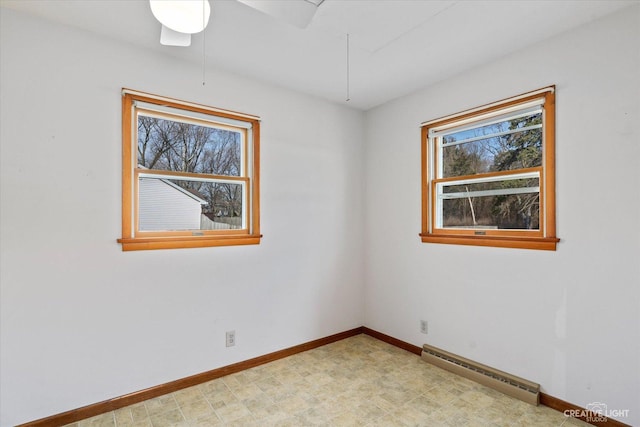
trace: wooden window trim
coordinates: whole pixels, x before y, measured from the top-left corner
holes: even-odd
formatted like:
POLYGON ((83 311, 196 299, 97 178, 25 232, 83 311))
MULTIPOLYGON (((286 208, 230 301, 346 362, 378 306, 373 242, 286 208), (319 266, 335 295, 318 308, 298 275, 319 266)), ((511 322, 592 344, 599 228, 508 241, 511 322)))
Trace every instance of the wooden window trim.
MULTIPOLYGON (((117 240, 122 246, 122 251, 208 247, 259 244, 262 237, 260 233, 259 175, 260 145, 260 121, 259 117, 149 94, 123 88, 122 96, 122 237, 117 240), (244 167, 246 172, 244 176, 226 176, 157 170, 143 170, 138 168, 136 154, 137 141, 133 141, 137 127, 134 105, 135 101, 223 118, 244 122, 251 126, 252 134, 252 141, 248 141, 248 132, 244 130, 244 167), (245 185, 246 191, 244 196, 247 209, 247 228, 230 230, 196 230, 159 232, 137 230, 138 206, 137 197, 138 177, 141 172, 150 175, 173 176, 189 178, 223 179, 245 185)), ((191 122, 197 123, 203 121, 197 118, 187 118, 191 122)), ((237 130, 230 125, 226 128, 237 130)), ((143 107, 139 111, 146 111, 143 107)))
MULTIPOLYGON (((446 117, 423 123, 421 128, 422 230, 420 234, 421 241, 425 243, 435 243, 545 250, 554 251, 560 239, 556 237, 555 168, 555 86, 548 87, 446 117), (429 139, 429 130, 464 120, 478 118, 494 112, 529 102, 544 97, 543 109, 544 107, 543 119, 544 125, 543 166, 538 168, 524 169, 518 171, 540 170, 540 230, 483 230, 445 229, 435 227, 436 210, 435 203, 435 184, 441 182, 453 181, 460 178, 431 178, 430 163, 437 170, 437 156, 431 161, 430 156, 435 155, 435 147, 432 154, 429 139)), ((486 173, 479 176, 505 175, 502 173, 486 173)))

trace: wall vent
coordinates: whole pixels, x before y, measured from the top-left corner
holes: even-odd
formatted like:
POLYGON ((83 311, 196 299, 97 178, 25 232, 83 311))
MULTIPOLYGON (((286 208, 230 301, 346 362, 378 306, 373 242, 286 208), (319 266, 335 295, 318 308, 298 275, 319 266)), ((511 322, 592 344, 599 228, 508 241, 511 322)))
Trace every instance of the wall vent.
POLYGON ((422 351, 421 358, 427 362, 461 376, 477 382, 481 384, 523 401, 537 406, 539 402, 540 385, 532 382, 496 369, 465 358, 429 345, 425 344, 422 351))

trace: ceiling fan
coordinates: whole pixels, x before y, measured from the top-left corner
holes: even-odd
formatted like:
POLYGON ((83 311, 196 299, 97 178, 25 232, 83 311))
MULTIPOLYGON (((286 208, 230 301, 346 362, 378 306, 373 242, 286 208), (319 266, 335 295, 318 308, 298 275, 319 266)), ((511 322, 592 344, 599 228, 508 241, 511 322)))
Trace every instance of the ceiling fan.
MULTIPOLYGON (((203 31, 207 26, 211 12, 211 7, 208 0, 149 0, 151 9, 154 16, 162 25, 160 41, 162 45, 175 46, 191 46, 191 35, 203 31)), ((242 3, 266 14, 300 28, 307 28, 318 8, 325 0, 237 0, 242 3)))

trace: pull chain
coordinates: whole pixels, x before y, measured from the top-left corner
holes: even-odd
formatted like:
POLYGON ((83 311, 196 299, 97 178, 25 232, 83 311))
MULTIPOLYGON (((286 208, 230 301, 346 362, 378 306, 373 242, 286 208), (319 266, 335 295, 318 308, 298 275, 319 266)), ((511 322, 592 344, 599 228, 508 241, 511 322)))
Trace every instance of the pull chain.
POLYGON ((346 37, 346 102, 350 101, 350 44, 349 35, 347 32, 346 37))
POLYGON ((205 4, 206 0, 202 0, 202 4, 203 8, 202 10, 203 26, 203 39, 202 62, 202 85, 205 86, 205 82, 206 58, 206 28, 205 17, 206 11, 205 4))

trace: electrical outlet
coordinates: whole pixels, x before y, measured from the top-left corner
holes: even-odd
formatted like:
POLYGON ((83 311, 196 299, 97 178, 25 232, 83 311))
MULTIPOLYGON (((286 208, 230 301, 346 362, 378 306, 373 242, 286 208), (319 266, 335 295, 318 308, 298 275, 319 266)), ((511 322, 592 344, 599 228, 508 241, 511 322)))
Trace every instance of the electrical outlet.
POLYGON ((226 332, 226 347, 236 346, 235 345, 235 331, 230 331, 226 332))
POLYGON ((428 322, 425 320, 421 320, 420 323, 420 329, 421 333, 426 334, 428 333, 428 322))

